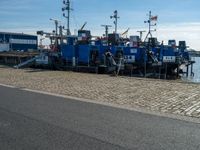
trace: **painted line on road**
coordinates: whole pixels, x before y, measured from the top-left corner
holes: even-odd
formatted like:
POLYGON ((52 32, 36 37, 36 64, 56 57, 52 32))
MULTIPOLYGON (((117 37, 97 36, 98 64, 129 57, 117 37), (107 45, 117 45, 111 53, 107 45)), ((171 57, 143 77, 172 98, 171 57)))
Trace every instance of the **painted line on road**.
POLYGON ((178 114, 173 114, 158 112, 150 110, 139 108, 134 108, 129 106, 125 106, 114 104, 113 104, 106 102, 101 102, 93 100, 92 100, 70 96, 58 94, 47 92, 35 90, 27 89, 28 88, 23 88, 20 90, 31 92, 42 94, 53 96, 57 97, 64 98, 72 100, 76 100, 77 101, 90 103, 95 104, 101 105, 105 106, 110 107, 121 109, 129 110, 131 111, 135 111, 140 113, 152 115, 156 116, 169 118, 173 119, 177 119, 178 120, 190 122, 197 123, 199 124, 200 123, 200 119, 198 118, 194 118, 186 116, 176 115, 178 114))
POLYGON ((3 84, 0 83, 0 86, 2 86, 10 88, 17 88, 14 86, 3 84))

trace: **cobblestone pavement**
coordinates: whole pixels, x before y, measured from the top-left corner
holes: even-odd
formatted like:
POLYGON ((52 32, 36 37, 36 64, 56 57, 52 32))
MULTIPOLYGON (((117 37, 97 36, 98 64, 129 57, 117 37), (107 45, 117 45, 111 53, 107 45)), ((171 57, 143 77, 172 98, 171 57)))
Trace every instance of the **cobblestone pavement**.
POLYGON ((136 108, 143 108, 149 110, 181 115, 193 117, 200 118, 200 84, 185 83, 181 81, 169 81, 154 79, 150 79, 127 77, 112 77, 108 75, 99 75, 93 74, 81 73, 58 71, 35 70, 29 69, 21 70, 17 70, 0 66, 0 83, 12 85, 19 87, 23 87, 35 90, 40 90, 53 93, 66 95, 81 98, 90 99, 96 101, 104 102, 136 108))

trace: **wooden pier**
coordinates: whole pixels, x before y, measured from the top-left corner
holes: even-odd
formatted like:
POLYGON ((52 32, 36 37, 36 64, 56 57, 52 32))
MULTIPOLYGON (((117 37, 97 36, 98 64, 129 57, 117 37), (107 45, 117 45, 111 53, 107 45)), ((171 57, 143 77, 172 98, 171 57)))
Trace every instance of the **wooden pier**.
POLYGON ((0 62, 1 64, 12 65, 16 65, 27 60, 32 58, 37 55, 39 55, 39 52, 38 51, 30 52, 20 52, 14 51, 10 51, 8 52, 0 52, 0 62))

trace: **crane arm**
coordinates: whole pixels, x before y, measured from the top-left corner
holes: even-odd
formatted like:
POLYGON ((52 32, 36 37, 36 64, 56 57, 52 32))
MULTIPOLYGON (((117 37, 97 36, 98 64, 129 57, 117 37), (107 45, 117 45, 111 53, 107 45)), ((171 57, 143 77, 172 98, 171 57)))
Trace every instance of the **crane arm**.
POLYGON ((124 32, 123 31, 122 36, 126 35, 129 31, 131 29, 129 28, 124 32))
POLYGON ((83 30, 87 23, 86 21, 81 28, 80 30, 83 30))

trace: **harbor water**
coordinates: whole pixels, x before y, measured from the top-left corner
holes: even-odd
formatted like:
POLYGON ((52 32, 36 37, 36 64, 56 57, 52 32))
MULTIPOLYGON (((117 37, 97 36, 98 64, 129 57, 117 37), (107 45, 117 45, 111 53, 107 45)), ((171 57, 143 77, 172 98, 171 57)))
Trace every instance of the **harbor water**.
MULTIPOLYGON (((196 62, 193 66, 193 68, 194 76, 191 76, 190 73, 188 77, 184 76, 182 78, 184 81, 189 82, 200 83, 200 57, 192 57, 192 61, 193 60, 196 62)), ((189 73, 190 71, 191 67, 190 69, 189 67, 189 73)))

